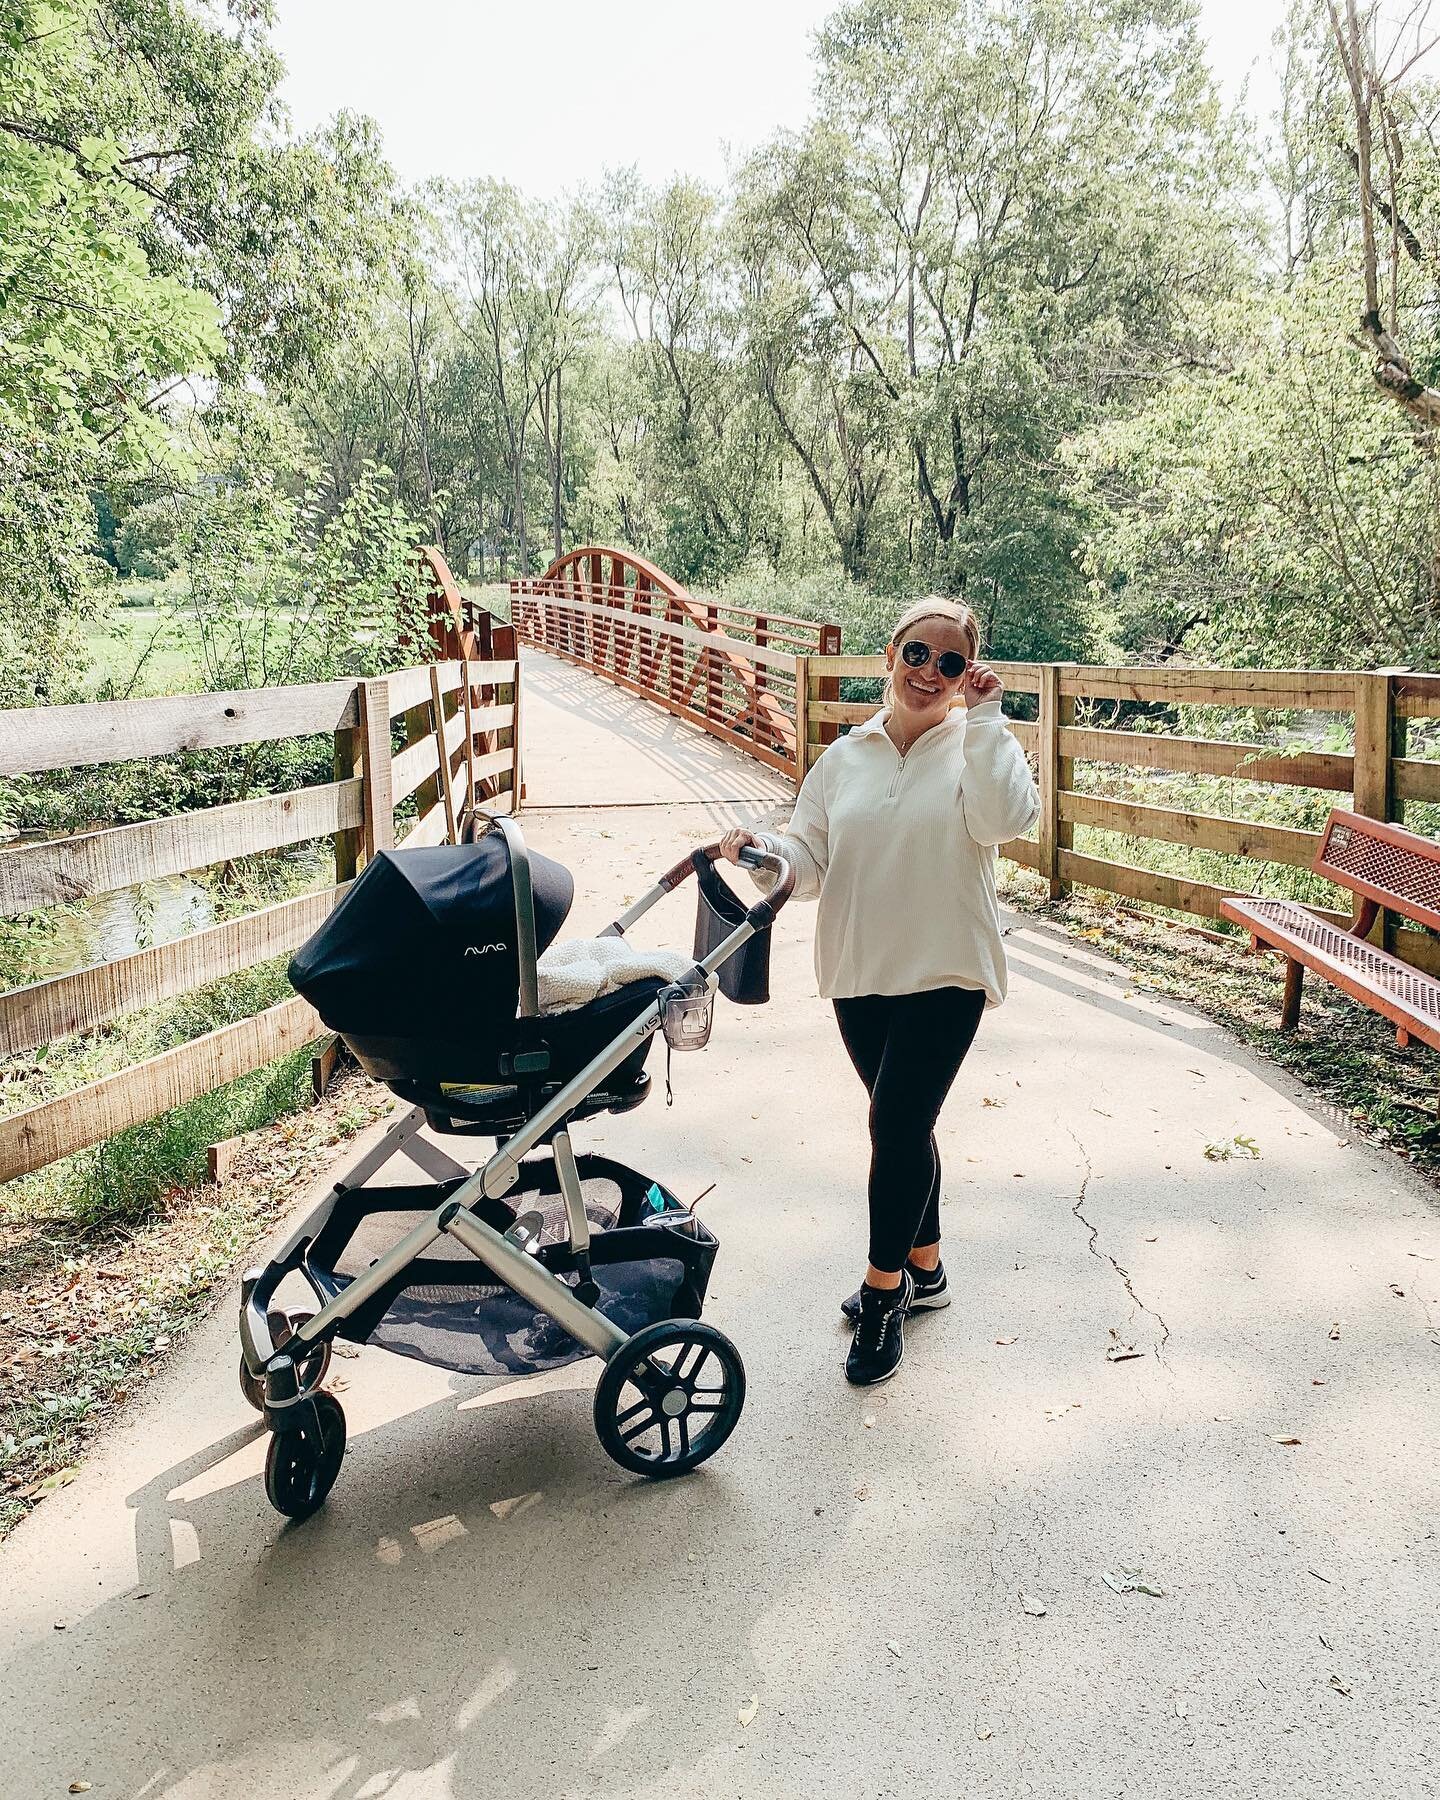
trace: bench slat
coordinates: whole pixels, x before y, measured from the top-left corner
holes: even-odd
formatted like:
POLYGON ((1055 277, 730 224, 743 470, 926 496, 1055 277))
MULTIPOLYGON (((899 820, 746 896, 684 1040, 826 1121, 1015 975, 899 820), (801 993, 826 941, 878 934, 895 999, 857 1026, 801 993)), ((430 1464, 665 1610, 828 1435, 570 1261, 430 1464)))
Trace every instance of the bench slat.
POLYGON ((1221 904, 1224 915, 1248 930, 1253 937, 1318 973, 1353 998, 1381 1014, 1410 1035, 1440 1050, 1440 982, 1364 939, 1341 930, 1297 902, 1278 900, 1226 900, 1221 904))

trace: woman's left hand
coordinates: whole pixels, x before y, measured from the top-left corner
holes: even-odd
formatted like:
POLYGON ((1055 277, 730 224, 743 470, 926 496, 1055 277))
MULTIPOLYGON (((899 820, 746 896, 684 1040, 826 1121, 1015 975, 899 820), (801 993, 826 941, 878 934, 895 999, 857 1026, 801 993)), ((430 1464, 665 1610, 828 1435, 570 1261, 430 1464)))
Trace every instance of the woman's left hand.
POLYGON ((1002 679, 988 666, 979 662, 973 662, 968 665, 962 684, 961 694, 966 706, 971 707, 987 701, 1001 699, 1004 691, 1002 679))

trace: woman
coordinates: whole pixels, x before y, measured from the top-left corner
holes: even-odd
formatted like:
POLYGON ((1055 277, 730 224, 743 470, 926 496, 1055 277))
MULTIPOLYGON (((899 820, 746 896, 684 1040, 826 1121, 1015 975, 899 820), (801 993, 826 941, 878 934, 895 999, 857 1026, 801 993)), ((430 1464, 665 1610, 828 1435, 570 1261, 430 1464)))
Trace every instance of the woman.
POLYGON ((788 831, 782 836, 738 830, 723 838, 722 853, 734 863, 747 845, 784 853, 797 867, 795 896, 820 900, 814 953, 820 993, 832 1000, 845 1047, 870 1096, 869 1259, 862 1286, 841 1308, 856 1326, 844 1369, 850 1382, 865 1386, 889 1378, 901 1363, 906 1312, 946 1306, 949 1298, 939 1247, 940 1162, 933 1128, 986 1007, 1005 998, 1006 968, 996 895, 995 846, 1024 833, 1039 815, 1039 798, 1024 755, 1001 715, 1002 680, 977 659, 979 634, 972 612, 959 602, 930 597, 904 612, 886 649, 887 678, 883 710, 828 749, 803 782, 788 831))

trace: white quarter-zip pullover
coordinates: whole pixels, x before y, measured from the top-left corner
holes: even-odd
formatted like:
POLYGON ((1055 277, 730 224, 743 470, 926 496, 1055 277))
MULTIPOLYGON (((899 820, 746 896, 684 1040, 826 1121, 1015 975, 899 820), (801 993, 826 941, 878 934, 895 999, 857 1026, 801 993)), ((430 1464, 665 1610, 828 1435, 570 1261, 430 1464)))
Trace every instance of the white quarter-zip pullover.
MULTIPOLYGON (((784 852, 797 866, 795 898, 819 900, 814 960, 820 993, 827 998, 906 994, 950 986, 984 990, 988 1007, 1004 1000, 1007 974, 996 891, 996 846, 1026 832, 1039 814, 1040 800, 1023 751, 1004 721, 999 699, 953 710, 943 722, 925 731, 902 758, 886 731, 883 711, 828 748, 805 779, 785 834, 758 834, 772 851, 784 852)), ((767 889, 774 878, 756 877, 767 889)))

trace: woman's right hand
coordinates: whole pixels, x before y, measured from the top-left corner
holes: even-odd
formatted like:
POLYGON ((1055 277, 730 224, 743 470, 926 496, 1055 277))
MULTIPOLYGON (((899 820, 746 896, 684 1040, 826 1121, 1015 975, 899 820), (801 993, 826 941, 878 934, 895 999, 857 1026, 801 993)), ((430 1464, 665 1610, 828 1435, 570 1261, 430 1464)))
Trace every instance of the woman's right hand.
POLYGON ((762 851, 766 848, 763 840, 755 834, 746 830, 738 829, 725 834, 720 841, 720 850, 723 857, 732 864, 739 864, 741 851, 749 846, 762 851))

